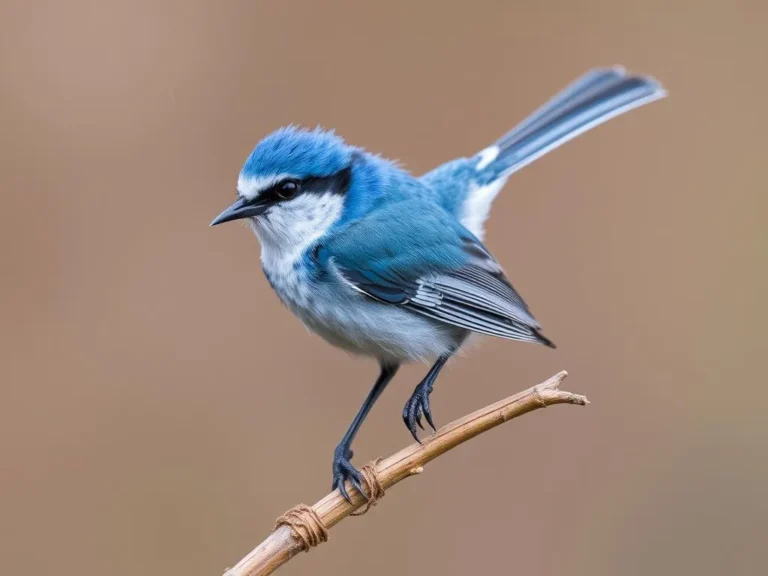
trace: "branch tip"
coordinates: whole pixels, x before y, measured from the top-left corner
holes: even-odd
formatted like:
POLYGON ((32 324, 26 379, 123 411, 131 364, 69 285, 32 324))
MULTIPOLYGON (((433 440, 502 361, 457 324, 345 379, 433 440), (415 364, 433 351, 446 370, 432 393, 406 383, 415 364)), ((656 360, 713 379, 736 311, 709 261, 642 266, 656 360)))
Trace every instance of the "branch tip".
POLYGON ((559 386, 568 375, 567 371, 564 370, 556 374, 551 377, 544 382, 534 386, 534 389, 539 390, 559 390, 559 386))

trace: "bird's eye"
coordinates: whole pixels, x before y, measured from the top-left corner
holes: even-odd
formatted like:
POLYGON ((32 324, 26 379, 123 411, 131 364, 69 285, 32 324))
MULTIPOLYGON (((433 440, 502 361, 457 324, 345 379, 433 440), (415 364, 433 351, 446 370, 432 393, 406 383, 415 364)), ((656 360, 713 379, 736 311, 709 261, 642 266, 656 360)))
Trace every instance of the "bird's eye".
POLYGON ((296 196, 299 190, 299 186, 297 182, 292 180, 287 180, 277 185, 276 190, 277 196, 281 199, 290 199, 296 196))

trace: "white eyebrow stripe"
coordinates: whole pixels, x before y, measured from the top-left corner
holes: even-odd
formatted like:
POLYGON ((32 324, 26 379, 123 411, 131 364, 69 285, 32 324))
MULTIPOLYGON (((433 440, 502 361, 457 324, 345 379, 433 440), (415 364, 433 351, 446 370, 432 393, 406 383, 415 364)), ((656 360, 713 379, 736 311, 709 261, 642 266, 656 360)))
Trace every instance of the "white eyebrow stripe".
POLYGON ((278 182, 286 179, 297 178, 290 174, 284 173, 267 177, 245 177, 241 174, 238 179, 237 188, 238 193, 242 196, 249 199, 253 199, 261 192, 271 187, 278 182))

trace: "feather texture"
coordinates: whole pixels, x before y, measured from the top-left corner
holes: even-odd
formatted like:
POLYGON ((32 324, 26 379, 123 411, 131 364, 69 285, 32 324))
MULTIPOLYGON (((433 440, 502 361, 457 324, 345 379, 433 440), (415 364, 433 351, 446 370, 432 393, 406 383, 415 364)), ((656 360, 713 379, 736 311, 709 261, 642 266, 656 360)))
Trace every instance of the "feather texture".
POLYGON ((275 131, 258 144, 244 164, 238 183, 239 200, 227 214, 253 214, 249 222, 262 243, 262 265, 271 284, 285 304, 312 330, 339 347, 376 357, 388 363, 452 354, 471 332, 551 345, 527 306, 481 241, 492 202, 512 173, 579 134, 619 114, 663 96, 665 92, 654 79, 627 74, 621 67, 594 70, 577 80, 492 145, 470 158, 458 158, 417 179, 395 163, 350 145, 331 132, 288 127, 275 131), (292 181, 295 196, 279 194, 283 181, 292 181))
MULTIPOLYGON (((551 342, 539 333, 539 326, 523 300, 505 277, 501 268, 480 241, 445 212, 431 210, 429 220, 402 217, 388 225, 391 236, 379 245, 376 241, 376 225, 370 218, 348 228, 325 243, 319 255, 354 289, 382 303, 399 306, 440 322, 476 332, 510 339, 539 342, 552 346, 551 342), (399 239, 400 243, 393 247, 393 239, 399 239)), ((404 202, 397 207, 401 214, 420 214, 418 202, 404 202)))

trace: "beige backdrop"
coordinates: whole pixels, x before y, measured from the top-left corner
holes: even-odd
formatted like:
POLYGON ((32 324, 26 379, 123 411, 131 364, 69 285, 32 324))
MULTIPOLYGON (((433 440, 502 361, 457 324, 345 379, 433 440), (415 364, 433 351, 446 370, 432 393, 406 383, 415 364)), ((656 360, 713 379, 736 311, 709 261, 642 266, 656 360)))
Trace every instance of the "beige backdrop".
MULTIPOLYGON (((423 476, 396 487, 372 514, 340 524, 328 544, 286 566, 284 574, 517 574, 531 575, 766 574, 768 533, 766 393, 766 177, 765 173, 767 17, 765 2, 579 2, 434 2, 72 1, 3 3, 0 9, 1 371, 0 432, 0 574, 217 576, 264 536, 276 516, 296 502, 312 502, 329 489, 331 452, 376 376, 373 362, 349 357, 308 333, 280 304, 260 272, 257 242, 242 225, 208 229, 210 219, 232 201, 239 166, 259 137, 286 123, 331 126, 353 143, 398 159, 417 173, 487 145, 590 66, 619 63, 662 79, 672 96, 593 131, 516 175, 496 202, 487 241, 559 349, 490 340, 450 366, 438 383, 432 402, 439 424, 537 382, 564 368, 571 372, 567 388, 590 395, 589 409, 552 408, 493 431, 430 465, 423 476)), ((355 445, 357 463, 389 453, 410 441, 398 412, 426 367, 407 368, 378 403, 355 445)))

